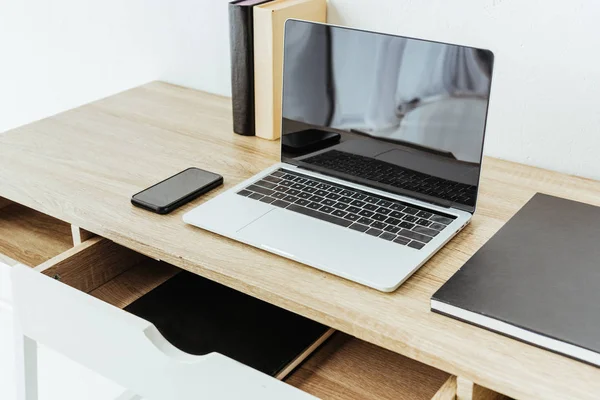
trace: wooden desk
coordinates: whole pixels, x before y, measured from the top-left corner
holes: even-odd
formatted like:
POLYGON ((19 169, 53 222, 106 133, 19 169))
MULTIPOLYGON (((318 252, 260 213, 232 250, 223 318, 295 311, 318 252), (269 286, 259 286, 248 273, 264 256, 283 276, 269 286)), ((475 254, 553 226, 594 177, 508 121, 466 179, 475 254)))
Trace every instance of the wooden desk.
POLYGON ((0 137, 0 196, 81 227, 143 254, 165 261, 320 322, 367 341, 515 398, 572 399, 596 399, 600 391, 600 369, 516 341, 430 312, 429 300, 431 295, 537 191, 600 205, 600 183, 490 158, 485 159, 477 212, 471 224, 394 293, 384 294, 306 266, 186 225, 181 220, 182 214, 220 192, 214 192, 167 216, 158 216, 130 206, 130 195, 191 165, 223 174, 227 189, 279 160, 279 143, 231 134, 230 99, 160 83, 152 83, 14 130, 0 137))

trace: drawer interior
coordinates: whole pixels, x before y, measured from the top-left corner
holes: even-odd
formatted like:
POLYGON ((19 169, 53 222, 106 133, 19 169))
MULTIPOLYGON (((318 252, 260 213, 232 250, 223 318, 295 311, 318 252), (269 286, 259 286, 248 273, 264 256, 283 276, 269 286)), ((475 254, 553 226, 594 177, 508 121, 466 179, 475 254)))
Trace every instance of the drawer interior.
MULTIPOLYGON (((322 399, 347 399, 351 398, 372 399, 431 399, 448 379, 449 374, 339 332, 337 332, 306 361, 286 378, 286 382, 322 399)), ((145 258, 134 266, 89 293, 95 297, 120 308, 124 308, 177 273, 180 269, 165 263, 145 258)))
POLYGON ((10 265, 16 262, 32 267, 40 264, 64 252, 73 246, 71 231, 70 225, 54 218, 21 205, 0 198, 0 261, 10 265))

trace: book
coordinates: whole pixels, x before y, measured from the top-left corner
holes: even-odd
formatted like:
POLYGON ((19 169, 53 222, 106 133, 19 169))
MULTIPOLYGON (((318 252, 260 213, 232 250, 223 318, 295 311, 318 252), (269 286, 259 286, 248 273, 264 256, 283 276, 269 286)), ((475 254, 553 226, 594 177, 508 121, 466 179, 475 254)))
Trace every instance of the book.
POLYGON ((326 0, 277 0, 254 7, 254 61, 255 83, 255 123, 256 135, 262 138, 273 140, 278 139, 281 134, 281 119, 284 29, 285 21, 291 18, 319 22, 326 22, 327 12, 327 5, 326 0))
POLYGON ((231 62, 232 113, 233 121, 233 131, 238 134, 249 136, 255 135, 254 112, 254 85, 253 18, 253 7, 272 0, 237 0, 229 3, 230 54, 231 62))
POLYGON ((201 355, 217 352, 278 379, 282 379, 323 343, 335 331, 319 323, 275 306, 187 271, 181 271, 176 275, 127 306, 125 310, 152 323, 171 344, 183 351, 193 355, 201 355))
POLYGON ((538 193, 523 207, 432 296, 431 303, 432 310, 579 360, 600 366, 600 254, 600 207, 538 193))

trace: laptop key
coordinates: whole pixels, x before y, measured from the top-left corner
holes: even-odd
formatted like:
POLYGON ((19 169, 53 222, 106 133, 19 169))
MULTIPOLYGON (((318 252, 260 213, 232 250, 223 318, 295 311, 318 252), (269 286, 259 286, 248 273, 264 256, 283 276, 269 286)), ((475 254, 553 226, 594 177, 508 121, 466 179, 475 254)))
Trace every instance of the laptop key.
POLYGON ((272 190, 259 186, 255 185, 251 185, 246 189, 248 190, 259 193, 265 195, 270 195, 275 192, 272 190))
POLYGON ((343 189, 339 187, 338 187, 333 186, 328 189, 331 192, 336 193, 336 194, 341 192, 343 189))
POLYGON ((365 210, 361 210, 358 214, 365 217, 371 217, 375 214, 371 211, 365 210))
POLYGON ((433 214, 425 211, 421 211, 416 214, 416 215, 422 218, 426 219, 430 218, 433 214))
POLYGON ((368 226, 360 224, 361 223, 355 223, 350 226, 350 230, 351 229, 361 232, 364 232, 368 230, 369 228, 368 226))
POLYGON ((401 223, 402 221, 398 219, 392 217, 388 217, 385 221, 387 223, 393 225, 397 225, 401 223))
POLYGON ((311 209, 316 210, 320 209, 322 206, 322 204, 316 202, 312 202, 308 204, 307 207, 311 209))
POLYGON ((311 193, 311 194, 315 192, 317 189, 313 187, 308 186, 304 188, 303 191, 307 193, 311 193))
POLYGON ((274 190, 280 192, 284 192, 288 190, 288 187, 282 186, 278 186, 273 189, 274 190))
POLYGON ((406 208, 406 207, 402 205, 397 203, 394 203, 390 205, 389 208, 396 211, 401 211, 406 208))
POLYGON ((449 218, 441 216, 435 215, 430 218, 431 221, 446 225, 450 224, 453 220, 449 218))
POLYGON ((292 204, 286 209, 319 219, 336 224, 342 226, 347 227, 351 225, 353 221, 351 221, 328 214, 321 213, 320 211, 316 211, 309 208, 302 207, 295 204, 292 204))
POLYGON ((335 210, 335 211, 331 213, 333 215, 338 217, 343 218, 347 213, 341 210, 335 210))
POLYGON ((351 197, 356 193, 352 191, 347 189, 345 189, 340 192, 340 193, 342 196, 346 196, 351 197))
POLYGON ((336 200, 340 198, 341 196, 335 193, 329 193, 326 197, 330 199, 336 200))
POLYGON ((371 227, 378 229, 384 230, 387 225, 384 223, 377 221, 376 221, 371 224, 371 227))
POLYGON ((326 191, 322 189, 320 189, 316 191, 315 194, 316 195, 324 197, 328 195, 329 193, 326 191))
POLYGON ((385 207, 389 207, 392 203, 390 201, 384 200, 380 200, 377 204, 380 206, 385 207))
POLYGON ((369 203, 370 203, 374 204, 379 202, 379 199, 375 197, 371 196, 367 196, 364 200, 369 203))
POLYGON ((248 198, 253 198, 251 199, 259 200, 263 198, 264 196, 264 195, 257 193, 253 193, 249 195, 248 198))
POLYGON ((304 199, 301 198, 294 203, 297 204, 301 206, 306 206, 311 203, 309 202, 311 201, 304 199))
POLYGON ((389 209, 384 207, 379 207, 376 212, 387 215, 391 213, 393 211, 389 209))
POLYGON ((283 200, 292 203, 298 200, 298 198, 294 196, 289 196, 289 195, 285 197, 284 196, 283 200))
POLYGON ((424 243, 429 243, 427 242, 431 241, 432 237, 412 231, 406 230, 407 229, 403 229, 397 234, 414 240, 417 240, 424 243))
POLYGON ((281 200, 277 200, 271 203, 271 204, 278 207, 284 208, 288 207, 291 203, 284 201, 281 200))
POLYGON ((416 226, 411 230, 418 233, 427 235, 433 237, 434 237, 439 234, 439 231, 432 229, 420 226, 416 226))
POLYGON ((375 221, 369 218, 363 217, 364 218, 360 218, 357 222, 361 223, 362 224, 369 225, 375 221))
POLYGON ((337 203, 336 202, 336 201, 329 199, 325 199, 320 202, 323 204, 328 206, 332 206, 337 203))
POLYGON ((357 193, 352 196, 355 199, 361 201, 359 200, 363 200, 368 196, 366 195, 361 193, 357 193))
POLYGON ((402 245, 407 245, 410 241, 411 240, 400 236, 397 236, 396 239, 393 240, 394 242, 402 245))
POLYGON ((411 223, 404 221, 397 225, 400 226, 398 227, 404 228, 409 230, 413 228, 415 225, 411 223))
POLYGON ((332 206, 340 210, 344 210, 348 207, 347 204, 339 202, 337 203, 336 203, 332 206))
POLYGON ((281 177, 285 175, 285 173, 280 170, 274 172, 269 176, 277 177, 281 177))
POLYGON ((425 219, 418 219, 420 220, 416 221, 417 224, 423 226, 427 226, 431 225, 432 222, 425 219))
POLYGON ((297 195, 300 198, 304 199, 308 199, 313 196, 310 193, 302 192, 297 195))
POLYGON ((358 200, 354 200, 354 201, 350 203, 352 205, 357 207, 361 207, 365 205, 366 203, 362 201, 358 200))
POLYGON ((383 231, 379 229, 372 228, 368 230, 364 233, 370 234, 369 235, 377 237, 378 236, 382 233, 383 233, 383 231))
POLYGON ((387 218, 388 217, 382 214, 376 213, 370 218, 372 218, 377 221, 385 221, 387 218))
POLYGON ((314 202, 321 202, 323 199, 323 197, 315 195, 314 195, 308 199, 314 202))
POLYGON ((407 214, 416 215, 419 211, 419 210, 414 208, 408 207, 407 207, 402 211, 407 214))
POLYGON ((276 199, 272 197, 266 196, 265 196, 258 201, 260 201, 266 203, 271 203, 275 201, 276 199))
POLYGON ((282 181, 282 179, 271 175, 264 177, 263 180, 274 183, 278 183, 282 181))
POLYGON ((294 189, 289 189, 286 193, 286 194, 296 196, 300 193, 302 193, 298 190, 294 189))
POLYGON ((387 225, 384 229, 386 231, 392 233, 396 233, 401 229, 399 228, 391 225, 387 225))
POLYGON ((270 189, 272 189, 277 186, 277 184, 272 182, 266 181, 268 180, 263 179, 255 183, 257 185, 270 189))
POLYGON ((351 221, 357 221, 361 218, 357 215, 352 213, 348 213, 343 217, 351 221))
POLYGON ((330 213, 335 210, 333 207, 328 206, 324 206, 318 211, 325 213, 330 213))
POLYGON ((304 183, 307 186, 315 188, 319 185, 319 182, 310 180, 304 183))
POLYGON ((379 207, 374 204, 365 204, 363 208, 370 211, 376 211, 379 207))
POLYGON ((282 186, 291 187, 293 184, 293 182, 288 180, 284 180, 278 184, 282 186))
POLYGON ((305 186, 301 184, 296 183, 291 186, 292 189, 301 190, 302 190, 306 187, 305 186))
POLYGON ((447 226, 442 224, 436 223, 432 223, 429 228, 434 229, 440 231, 444 229, 447 226))
POLYGON ((403 220, 405 220, 409 222, 415 222, 420 218, 410 215, 405 215, 403 218, 403 220))
POLYGON ((397 236, 393 234, 388 232, 383 232, 379 237, 381 238, 389 241, 393 241, 396 237, 397 236))
POLYGON ((414 240, 409 243, 408 242, 408 247, 414 248, 417 249, 422 249, 425 245, 425 244, 414 240))
POLYGON ((331 186, 324 183, 320 183, 317 187, 319 189, 327 189, 331 186))
POLYGON ((278 199, 282 199, 287 196, 285 193, 279 192, 275 192, 270 196, 275 198, 278 199))
POLYGON ((350 204, 353 201, 352 198, 346 196, 342 196, 342 197, 338 199, 338 201, 350 204))
POLYGON ((248 190, 244 189, 236 193, 242 196, 248 196, 253 193, 252 192, 248 190))
POLYGON ((357 214, 361 209, 357 207, 353 206, 349 206, 351 207, 348 207, 346 211, 357 214))
POLYGON ((396 211, 394 211, 389 214, 390 216, 391 217, 399 219, 402 219, 406 214, 396 211))

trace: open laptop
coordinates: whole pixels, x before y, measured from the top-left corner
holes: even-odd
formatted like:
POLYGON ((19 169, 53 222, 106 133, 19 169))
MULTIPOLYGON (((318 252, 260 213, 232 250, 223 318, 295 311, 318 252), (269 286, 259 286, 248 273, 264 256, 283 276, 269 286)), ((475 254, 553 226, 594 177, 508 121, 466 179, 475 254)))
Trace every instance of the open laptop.
POLYGON ((289 19, 285 24, 281 161, 184 215, 185 222, 257 247, 382 291, 393 291, 465 226, 471 218, 476 207, 494 54, 487 50, 289 19))

